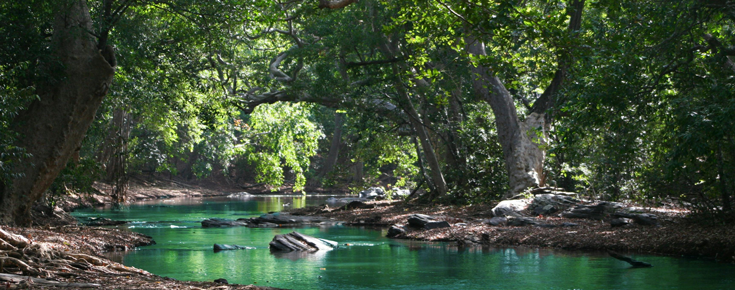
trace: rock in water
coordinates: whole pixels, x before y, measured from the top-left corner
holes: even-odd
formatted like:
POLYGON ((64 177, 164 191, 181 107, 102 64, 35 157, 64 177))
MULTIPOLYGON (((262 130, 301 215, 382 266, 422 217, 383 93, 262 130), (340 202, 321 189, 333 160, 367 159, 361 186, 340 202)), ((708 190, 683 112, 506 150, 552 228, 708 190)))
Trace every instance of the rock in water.
POLYGON ((218 244, 214 244, 213 247, 214 252, 217 252, 225 250, 231 250, 248 249, 252 249, 249 247, 236 245, 218 244))
POLYGON ((213 218, 211 219, 207 219, 202 221, 201 223, 203 228, 214 227, 226 227, 243 226, 247 226, 249 223, 245 220, 240 219, 236 220, 223 219, 219 218, 213 218))
POLYGON ((405 234, 406 231, 404 227, 399 225, 394 225, 390 227, 387 233, 386 237, 391 238, 396 237, 400 235, 405 234))
POLYGON ((445 221, 438 221, 434 219, 430 216, 422 214, 413 214, 408 218, 408 222, 410 226, 418 228, 428 229, 443 228, 450 227, 449 223, 445 221))
POLYGON ((323 251, 327 251, 332 249, 337 246, 337 242, 313 237, 296 232, 291 232, 291 233, 280 235, 276 235, 269 244, 271 251, 278 251, 288 252, 297 251, 306 251, 310 252, 323 251))

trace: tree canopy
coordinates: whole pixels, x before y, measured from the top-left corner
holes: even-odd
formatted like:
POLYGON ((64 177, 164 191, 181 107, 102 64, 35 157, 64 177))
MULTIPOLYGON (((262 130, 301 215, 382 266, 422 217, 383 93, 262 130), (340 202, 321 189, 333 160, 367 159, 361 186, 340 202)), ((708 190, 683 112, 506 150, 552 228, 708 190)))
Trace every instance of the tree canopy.
POLYGON ((539 186, 561 187, 604 199, 678 202, 715 217, 731 211, 735 179, 735 137, 731 132, 734 104, 735 6, 726 1, 473 1, 373 0, 307 1, 75 0, 53 1, 34 0, 0 4, 0 38, 6 45, 0 48, 0 189, 0 207, 7 210, 2 223, 21 223, 31 203, 66 186, 51 186, 57 175, 80 179, 97 173, 114 185, 122 203, 128 176, 133 173, 166 173, 192 179, 217 175, 235 182, 265 183, 275 189, 288 185, 297 191, 309 186, 397 185, 420 188, 424 200, 462 203, 483 202, 511 196, 539 186))

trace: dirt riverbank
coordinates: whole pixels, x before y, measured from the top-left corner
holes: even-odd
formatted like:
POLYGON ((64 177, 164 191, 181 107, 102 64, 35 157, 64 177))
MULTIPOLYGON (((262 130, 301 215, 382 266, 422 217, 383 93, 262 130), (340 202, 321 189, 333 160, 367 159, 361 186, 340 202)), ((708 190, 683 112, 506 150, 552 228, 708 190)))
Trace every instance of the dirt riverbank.
POLYGON ((395 224, 406 225, 409 216, 416 213, 434 216, 438 220, 446 220, 452 227, 427 230, 419 230, 406 226, 407 231, 397 238, 431 241, 456 242, 460 246, 524 246, 554 248, 570 250, 609 251, 628 253, 638 253, 705 258, 730 263, 735 262, 735 228, 731 225, 705 225, 691 221, 685 217, 685 211, 675 209, 653 208, 648 210, 659 217, 659 226, 646 226, 634 224, 623 227, 611 227, 609 216, 602 220, 570 219, 553 216, 537 218, 544 226, 493 226, 484 222, 493 216, 491 210, 496 204, 467 206, 449 206, 409 204, 401 202, 393 203, 385 201, 374 202, 375 208, 348 209, 331 209, 323 207, 315 207, 292 210, 291 214, 304 215, 317 215, 345 221, 352 225, 375 226, 385 228, 395 224), (561 226, 565 223, 574 223, 576 226, 561 226))

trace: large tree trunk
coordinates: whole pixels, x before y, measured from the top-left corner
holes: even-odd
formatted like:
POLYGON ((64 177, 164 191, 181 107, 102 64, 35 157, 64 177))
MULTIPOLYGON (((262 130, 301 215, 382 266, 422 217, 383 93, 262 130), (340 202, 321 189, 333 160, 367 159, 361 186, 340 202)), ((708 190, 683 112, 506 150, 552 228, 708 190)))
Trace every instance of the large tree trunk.
POLYGON ((39 100, 33 102, 18 118, 13 128, 20 136, 16 144, 32 155, 18 164, 16 171, 22 175, 14 179, 11 184, 4 185, 0 199, 0 223, 7 224, 27 225, 31 223, 30 214, 32 203, 39 199, 64 167, 72 154, 80 145, 94 117, 96 111, 107 92, 115 71, 100 53, 95 41, 88 32, 92 30, 92 23, 86 1, 74 0, 58 4, 59 10, 54 23, 52 44, 56 58, 63 66, 62 78, 38 85, 39 100))
MULTIPOLYGON (((516 108, 512 97, 499 78, 491 73, 489 69, 480 64, 471 68, 473 75, 472 85, 475 94, 481 97, 490 104, 494 114, 499 137, 503 150, 505 164, 508 171, 510 190, 505 197, 512 196, 530 187, 543 186, 545 181, 543 166, 545 158, 545 152, 542 148, 548 143, 548 126, 546 113, 555 103, 557 94, 560 90, 566 77, 566 72, 573 61, 571 55, 568 51, 561 51, 558 57, 558 67, 551 82, 540 97, 535 102, 530 113, 522 123, 518 118, 516 108)), ((581 26, 582 14, 585 4, 585 0, 570 0, 567 9, 567 14, 570 18, 567 31, 574 38, 581 26)), ((482 56, 486 55, 484 44, 476 39, 471 35, 465 35, 467 50, 470 54, 482 56)))
MULTIPOLYGON (((495 117, 499 140, 502 146, 505 164, 509 179, 510 190, 505 197, 511 196, 528 188, 538 186, 541 182, 544 157, 544 151, 540 149, 537 143, 545 142, 544 134, 535 134, 543 131, 544 114, 532 113, 528 117, 525 122, 520 122, 517 116, 517 111, 513 99, 498 77, 491 74, 488 68, 481 65, 471 67, 473 78, 472 82, 474 93, 480 96, 490 104, 495 117)), ((485 55, 484 44, 468 36, 466 39, 468 52, 475 55, 485 55)))

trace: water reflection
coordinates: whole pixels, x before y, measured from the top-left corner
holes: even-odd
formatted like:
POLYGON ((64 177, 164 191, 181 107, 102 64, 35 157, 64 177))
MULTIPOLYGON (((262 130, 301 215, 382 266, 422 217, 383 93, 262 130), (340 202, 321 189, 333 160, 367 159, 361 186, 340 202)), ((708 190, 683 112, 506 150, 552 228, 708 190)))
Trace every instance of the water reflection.
POLYGON ((454 244, 391 240, 384 238, 385 231, 340 226, 299 228, 201 228, 201 220, 214 217, 229 218, 256 216, 288 206, 297 207, 322 204, 325 199, 297 196, 258 196, 241 200, 232 198, 194 199, 180 199, 176 201, 154 201, 130 207, 124 210, 91 210, 74 213, 78 216, 97 216, 130 221, 124 228, 152 236, 158 244, 130 252, 109 253, 110 257, 126 265, 138 267, 159 275, 185 280, 212 280, 223 277, 232 283, 247 284, 292 289, 549 289, 728 289, 734 281, 735 266, 727 264, 718 264, 705 261, 653 256, 633 256, 638 259, 654 264, 655 268, 641 269, 630 269, 628 264, 609 257, 604 253, 593 253, 527 248, 460 247, 454 244), (330 251, 313 253, 272 254, 267 245, 275 235, 288 233, 295 230, 304 234, 338 242, 340 246, 330 251), (243 245, 254 249, 213 253, 212 243, 243 245))

